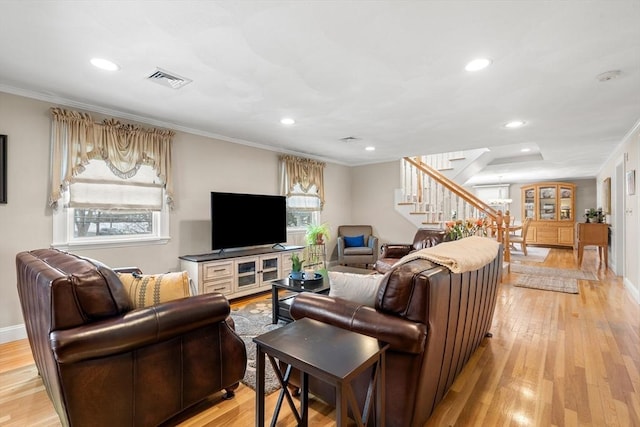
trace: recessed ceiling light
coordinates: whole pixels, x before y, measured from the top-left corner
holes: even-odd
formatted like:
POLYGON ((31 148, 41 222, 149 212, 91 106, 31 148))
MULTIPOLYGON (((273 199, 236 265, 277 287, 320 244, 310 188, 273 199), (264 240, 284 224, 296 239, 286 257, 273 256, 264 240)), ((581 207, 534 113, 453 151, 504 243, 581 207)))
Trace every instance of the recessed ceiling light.
POLYGON ((468 71, 478 71, 483 69, 489 66, 492 62, 490 59, 486 58, 476 58, 470 62, 465 66, 465 70, 468 71))
POLYGON ((295 120, 291 118, 283 118, 280 120, 281 124, 286 125, 291 125, 295 124, 295 120))
POLYGON ((521 152, 528 152, 532 150, 529 148, 523 148, 522 147, 521 152))
POLYGON ((115 71, 119 70, 119 66, 113 62, 106 59, 100 58, 92 58, 90 61, 92 65, 93 65, 98 68, 109 71, 115 71))
POLYGON ((516 120, 506 123, 504 126, 507 128, 518 128, 524 126, 525 122, 521 120, 516 120))
POLYGON ((375 147, 371 146, 368 146, 364 148, 366 149, 364 150, 369 151, 375 151, 375 147))

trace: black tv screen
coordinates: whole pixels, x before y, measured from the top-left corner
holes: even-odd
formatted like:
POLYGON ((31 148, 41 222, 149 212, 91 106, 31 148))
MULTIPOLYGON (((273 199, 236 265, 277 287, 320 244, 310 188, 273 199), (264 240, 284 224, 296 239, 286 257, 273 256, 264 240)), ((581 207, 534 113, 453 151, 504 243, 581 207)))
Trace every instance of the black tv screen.
POLYGON ((286 224, 286 196, 217 192, 211 192, 211 212, 212 250, 218 250, 283 243, 287 241, 286 224))

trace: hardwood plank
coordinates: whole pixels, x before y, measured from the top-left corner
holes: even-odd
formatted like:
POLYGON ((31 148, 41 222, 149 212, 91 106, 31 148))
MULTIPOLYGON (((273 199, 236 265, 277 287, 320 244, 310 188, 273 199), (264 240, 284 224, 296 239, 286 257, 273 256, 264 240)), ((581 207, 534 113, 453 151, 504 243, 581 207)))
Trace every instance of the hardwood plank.
MULTIPOLYGON (((468 426, 520 425, 537 426, 640 426, 640 308, 627 294, 621 279, 602 267, 597 258, 597 251, 585 250, 582 269, 597 274, 597 281, 578 280, 580 295, 520 288, 510 285, 510 280, 515 273, 506 276, 500 287, 492 328, 493 338, 485 340, 466 366, 425 427, 449 425, 468 426)), ((27 340, 20 340, 0 345, 0 426, 60 426, 59 421, 35 369, 27 340)), ((225 402, 219 393, 166 424, 173 426, 217 426, 242 427, 255 424, 255 392, 241 384, 234 399, 225 402)), ((570 249, 552 249, 544 263, 528 263, 548 267, 577 269, 577 254, 570 249)), ((335 425, 334 410, 316 399, 311 399, 310 425, 322 427, 335 425)), ((285 405, 277 426, 293 426, 296 422, 285 405)), ((231 301, 234 308, 265 297, 261 295, 231 301)), ((268 415, 273 410, 278 393, 271 393, 266 400, 268 415)))

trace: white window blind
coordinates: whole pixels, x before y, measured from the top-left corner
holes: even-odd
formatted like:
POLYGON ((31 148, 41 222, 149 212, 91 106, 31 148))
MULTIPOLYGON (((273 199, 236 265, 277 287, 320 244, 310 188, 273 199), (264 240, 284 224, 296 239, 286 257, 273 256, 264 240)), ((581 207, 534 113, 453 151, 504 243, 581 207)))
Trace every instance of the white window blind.
POLYGON ((307 192, 304 192, 301 188, 299 184, 295 184, 294 188, 287 199, 287 207, 290 209, 302 211, 321 211, 321 201, 317 189, 315 185, 311 186, 307 192))
POLYGON ((69 207, 76 208, 87 208, 108 210, 113 209, 144 210, 161 211, 163 203, 163 185, 159 181, 154 170, 149 166, 141 165, 135 175, 125 179, 115 176, 103 160, 92 160, 85 166, 85 170, 74 180, 69 189, 70 196, 69 207))

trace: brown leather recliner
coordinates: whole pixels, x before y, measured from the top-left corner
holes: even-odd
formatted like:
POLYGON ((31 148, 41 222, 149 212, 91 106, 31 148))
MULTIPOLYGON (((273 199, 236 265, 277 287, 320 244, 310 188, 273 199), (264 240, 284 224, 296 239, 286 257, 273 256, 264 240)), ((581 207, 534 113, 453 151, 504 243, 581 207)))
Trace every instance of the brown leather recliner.
MULTIPOLYGON (((489 263, 477 270, 457 274, 423 259, 418 259, 396 267, 382 279, 374 308, 337 298, 311 293, 301 293, 294 299, 290 312, 294 319, 306 317, 373 337, 390 344, 386 354, 386 380, 385 395, 386 425, 393 427, 422 427, 477 348, 481 345, 491 326, 500 281, 503 250, 499 248, 497 256, 489 263)), ((310 376, 310 391, 330 404, 335 402, 335 390, 310 376)), ((354 391, 362 409, 366 391, 367 377, 364 373, 356 382, 354 391)), ((291 376, 291 385, 300 386, 299 371, 291 376)))
POLYGON ((230 311, 229 303, 222 294, 207 294, 170 301, 146 308, 132 309, 132 303, 120 280, 113 270, 95 261, 53 249, 40 249, 16 255, 18 290, 27 332, 36 366, 63 425, 68 426, 155 426, 215 393, 227 388, 227 398, 232 396, 246 370, 246 347, 227 321, 230 311))
POLYGON ((444 229, 422 228, 417 230, 412 243, 391 243, 383 244, 381 248, 381 253, 373 268, 383 274, 389 271, 394 264, 403 257, 414 251, 434 246, 445 241, 450 241, 449 235, 444 229))

